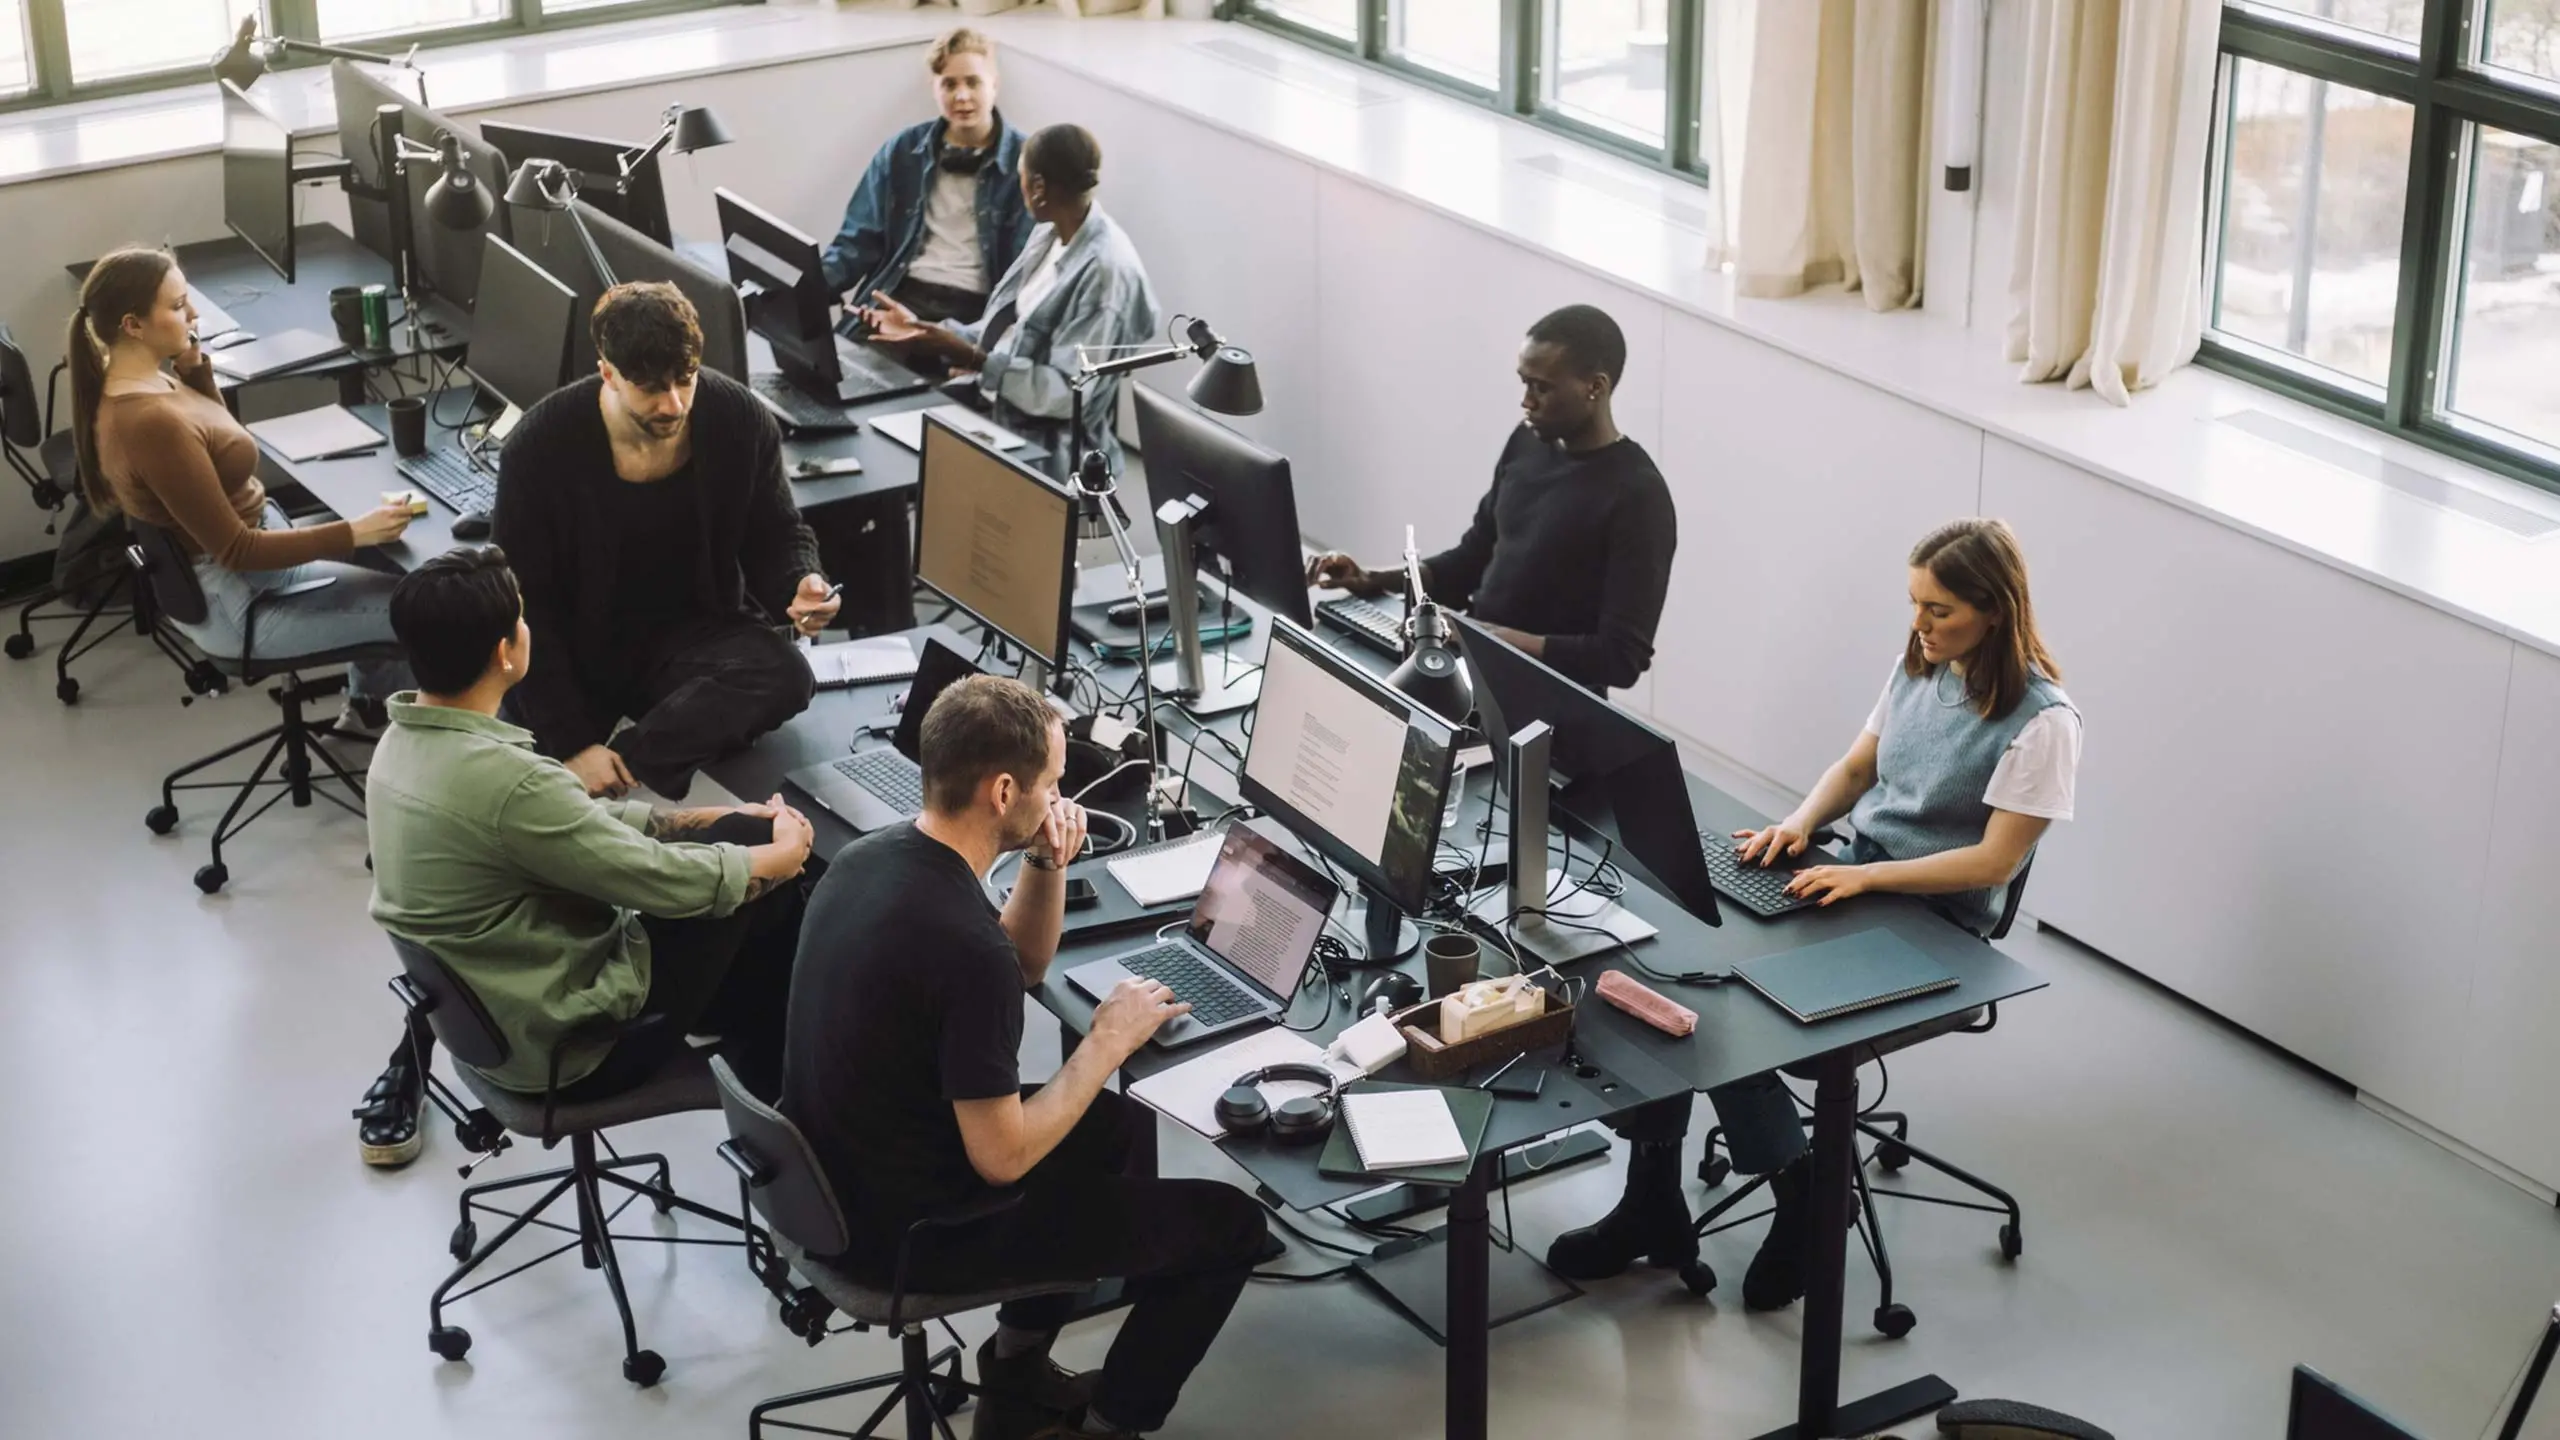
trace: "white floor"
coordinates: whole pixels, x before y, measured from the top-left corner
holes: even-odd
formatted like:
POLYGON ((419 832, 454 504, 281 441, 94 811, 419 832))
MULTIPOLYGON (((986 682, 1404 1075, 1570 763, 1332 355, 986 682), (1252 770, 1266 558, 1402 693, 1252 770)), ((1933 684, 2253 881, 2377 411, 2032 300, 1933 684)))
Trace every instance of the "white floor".
MULTIPOLYGON (((234 847, 230 891, 207 900, 189 885, 212 817, 198 803, 177 836, 155 840, 141 826, 162 769, 265 724, 273 709, 255 692, 181 709, 175 672, 128 638, 85 661, 79 707, 54 702, 49 658, 0 668, 0 1339, 0 1436, 692 1436, 737 1434, 757 1398, 886 1366, 893 1348, 876 1334, 802 1348, 727 1251, 626 1247, 644 1339, 670 1362, 664 1385, 638 1393, 618 1377, 618 1341, 600 1280, 563 1259, 457 1307, 478 1342, 466 1364, 441 1364, 425 1348, 426 1296, 443 1272, 461 1152, 440 1120, 420 1163, 394 1175, 361 1167, 346 1114, 394 1037, 389 952, 367 919, 361 825, 334 809, 277 810, 234 847)), ((2006 1395, 2078 1412, 2126 1437, 2280 1437, 2289 1367, 2318 1365, 2438 1440, 2480 1436, 2560 1289, 2560 1215, 2062 940, 2023 933, 2010 947, 2054 983, 2008 1010, 1993 1036, 1947 1040, 1894 1060, 1891 1100, 1919 1117, 1918 1139, 2013 1185, 2029 1208, 2025 1260, 2001 1264, 1988 1217, 1902 1205, 1885 1219, 1918 1331, 1892 1343, 1863 1328, 1873 1278, 1854 1267, 1847 1372, 1853 1391, 1937 1369, 1971 1396, 2006 1395)), ((1496 1434, 1752 1436, 1791 1414, 1797 1317, 1745 1315, 1733 1295, 1755 1236, 1740 1231, 1710 1250, 1728 1286, 1709 1304, 1646 1272, 1496 1333, 1496 1434)), ((1169 1435, 1422 1436, 1439 1433, 1440 1353, 1353 1283, 1253 1287, 1188 1394, 1169 1435)), ((1516 1189, 1513 1212, 1530 1245, 1605 1206, 1616 1177, 1595 1167, 1516 1189)), ((733 1200, 708 1114, 626 1137, 670 1153, 690 1194, 733 1200)), ((1066 1359, 1098 1362, 1108 1324, 1069 1333, 1066 1359)), ((1169 1167, 1218 1174, 1214 1151, 1170 1143, 1169 1167)), ((1033 1025, 1035 1066, 1055 1059, 1047 1027, 1033 1025)), ((2560 1435, 2559 1397, 2530 1434, 2560 1435)), ((522 1148, 483 1174, 534 1166, 522 1148)))

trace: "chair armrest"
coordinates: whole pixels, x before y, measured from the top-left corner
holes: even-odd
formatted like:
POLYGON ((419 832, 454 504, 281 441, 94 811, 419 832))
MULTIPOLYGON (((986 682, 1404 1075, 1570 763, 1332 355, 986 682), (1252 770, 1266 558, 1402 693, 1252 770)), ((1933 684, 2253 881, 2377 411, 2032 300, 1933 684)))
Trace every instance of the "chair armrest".
POLYGON ((771 1180, 772 1168, 734 1138, 720 1143, 715 1152, 740 1178, 745 1185, 752 1188, 761 1188, 771 1180))
POLYGON ((992 1218, 1015 1208, 1022 1204, 1023 1194, 1017 1186, 994 1190, 950 1211, 916 1220, 908 1226, 900 1244, 893 1272, 891 1301, 887 1324, 893 1332, 900 1328, 910 1262, 916 1242, 930 1233, 958 1228, 992 1218))
POLYGON ((405 1008, 414 1014, 425 1014, 433 1009, 434 998, 406 974, 392 976, 387 986, 405 1008))

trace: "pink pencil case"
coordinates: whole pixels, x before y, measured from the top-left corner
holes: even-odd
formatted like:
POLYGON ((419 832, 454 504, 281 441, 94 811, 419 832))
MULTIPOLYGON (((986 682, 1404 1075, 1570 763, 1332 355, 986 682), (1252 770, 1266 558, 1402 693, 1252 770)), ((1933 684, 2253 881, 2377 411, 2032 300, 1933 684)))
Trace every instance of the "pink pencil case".
POLYGON ((1612 971, 1604 974, 1595 987, 1599 997, 1638 1019, 1672 1036, 1685 1037, 1693 1033, 1698 1019, 1696 1012, 1675 1002, 1619 972, 1612 971))

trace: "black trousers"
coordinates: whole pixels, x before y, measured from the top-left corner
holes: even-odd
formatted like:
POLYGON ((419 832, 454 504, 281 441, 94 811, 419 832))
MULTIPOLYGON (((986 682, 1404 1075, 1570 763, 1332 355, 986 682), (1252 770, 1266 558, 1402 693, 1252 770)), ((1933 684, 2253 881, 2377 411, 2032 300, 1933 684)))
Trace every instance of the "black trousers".
POLYGON ((699 766, 737 751, 805 710, 815 693, 813 675, 791 641, 770 626, 745 616, 710 616, 686 620, 658 634, 642 638, 615 664, 592 666, 589 705, 599 715, 632 717, 633 723, 610 743, 637 780, 667 798, 682 798, 699 766))
MULTIPOLYGON (((948 320, 970 323, 979 319, 989 297, 985 294, 917 279, 909 275, 890 294, 928 325, 948 320)), ((865 296, 862 302, 870 304, 870 297, 865 296)))
MULTIPOLYGON (((1125 1279, 1134 1303, 1110 1349, 1093 1408, 1120 1426, 1148 1432, 1164 1425, 1186 1380, 1204 1357, 1241 1293, 1266 1234, 1263 1211, 1250 1196, 1220 1181, 1129 1176, 1134 1127, 1152 1123, 1151 1111, 1105 1091, 1061 1143, 1022 1180, 1023 1203, 995 1219, 922 1242, 910 1268, 909 1287, 929 1291, 971 1290, 1045 1280, 1125 1279)), ((1041 1332, 1058 1329, 1071 1313, 1077 1296, 1066 1294, 1012 1302, 999 1310, 999 1322, 1041 1332)), ((893 1254, 873 1261, 885 1274, 893 1254)))

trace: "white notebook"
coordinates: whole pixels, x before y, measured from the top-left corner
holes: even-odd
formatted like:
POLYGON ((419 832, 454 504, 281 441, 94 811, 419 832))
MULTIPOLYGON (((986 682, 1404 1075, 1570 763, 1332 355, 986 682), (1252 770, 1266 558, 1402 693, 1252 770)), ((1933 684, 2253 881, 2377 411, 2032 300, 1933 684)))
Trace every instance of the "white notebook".
POLYGON ((1159 846, 1105 862, 1107 871, 1139 905, 1150 908, 1201 895, 1223 845, 1223 831, 1205 830, 1159 846))
POLYGON ((912 678, 916 672, 916 653, 905 636, 890 635, 802 648, 800 652, 809 666, 819 689, 878 683, 912 678))
POLYGON ((1000 451, 1023 449, 1029 442, 963 405, 951 403, 914 410, 895 412, 870 419, 871 429, 912 451, 921 451, 924 416, 930 415, 940 418, 956 429, 1000 451))
POLYGON ((1435 1089, 1346 1094, 1342 1101, 1343 1117, 1364 1168, 1371 1171, 1449 1164, 1470 1158, 1447 1100, 1435 1089))

